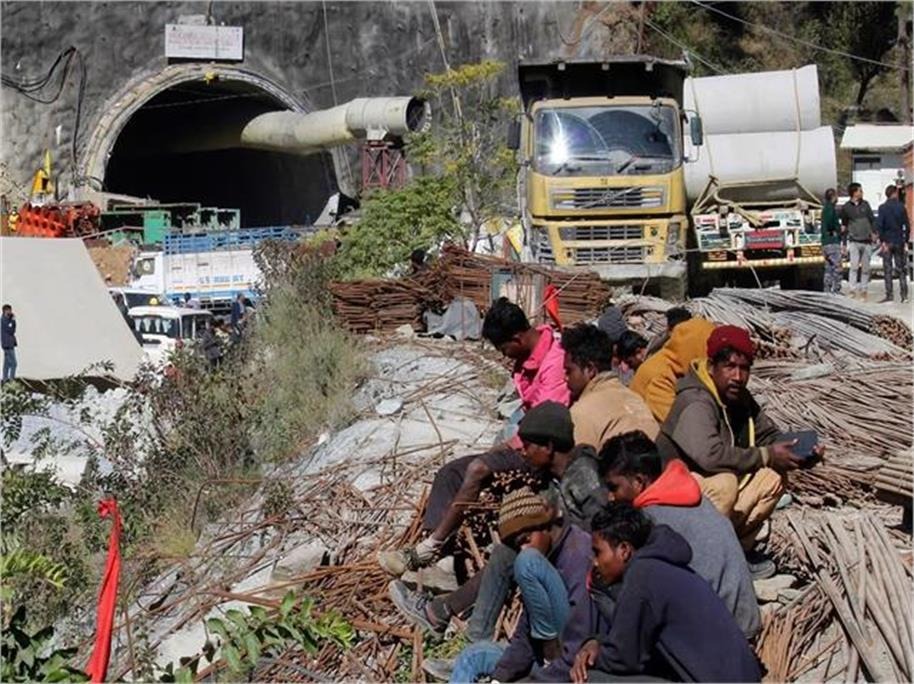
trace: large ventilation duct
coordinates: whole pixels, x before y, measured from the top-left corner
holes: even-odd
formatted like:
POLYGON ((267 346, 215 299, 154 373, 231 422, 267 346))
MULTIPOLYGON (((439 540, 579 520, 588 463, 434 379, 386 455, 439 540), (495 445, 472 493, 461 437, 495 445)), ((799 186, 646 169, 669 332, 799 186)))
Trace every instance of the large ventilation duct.
POLYGON ((399 137, 408 133, 426 130, 431 122, 429 105, 422 100, 410 97, 386 97, 382 98, 359 98, 333 108, 305 114, 290 112, 272 112, 259 115, 244 126, 241 135, 241 143, 247 147, 298 154, 309 154, 332 147, 363 139, 382 139, 387 136, 399 137))

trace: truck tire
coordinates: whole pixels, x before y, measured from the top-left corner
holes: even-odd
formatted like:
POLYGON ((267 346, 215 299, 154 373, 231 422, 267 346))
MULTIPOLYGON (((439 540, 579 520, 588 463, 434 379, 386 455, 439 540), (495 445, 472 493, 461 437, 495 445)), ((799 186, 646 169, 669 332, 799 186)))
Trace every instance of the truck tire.
POLYGON ((685 275, 679 278, 665 277, 660 279, 660 295, 662 299, 673 302, 683 302, 686 298, 688 291, 688 280, 685 275))

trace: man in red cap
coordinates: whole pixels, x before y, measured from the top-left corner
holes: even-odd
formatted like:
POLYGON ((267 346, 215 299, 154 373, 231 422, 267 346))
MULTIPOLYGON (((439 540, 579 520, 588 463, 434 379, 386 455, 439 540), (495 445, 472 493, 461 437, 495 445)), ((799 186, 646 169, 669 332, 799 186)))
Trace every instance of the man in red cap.
POLYGON ((676 397, 657 440, 658 449, 664 459, 682 458, 699 482, 702 491, 722 514, 731 519, 755 577, 773 574, 774 566, 754 552, 757 534, 765 520, 769 518, 785 489, 787 472, 799 467, 802 462, 791 450, 793 443, 784 441, 778 428, 754 400, 747 387, 755 351, 748 332, 736 326, 724 325, 714 329, 707 341, 707 357, 693 361, 688 374, 678 383, 676 397))

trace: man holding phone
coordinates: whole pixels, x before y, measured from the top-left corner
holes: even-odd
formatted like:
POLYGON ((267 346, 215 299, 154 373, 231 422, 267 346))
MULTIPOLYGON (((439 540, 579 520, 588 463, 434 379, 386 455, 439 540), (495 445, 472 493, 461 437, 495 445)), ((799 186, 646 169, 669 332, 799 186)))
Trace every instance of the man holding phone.
MULTIPOLYGON (((755 350, 747 330, 730 325, 717 327, 708 338, 707 357, 692 362, 689 374, 679 382, 675 399, 656 443, 663 459, 682 458, 699 482, 703 493, 733 524, 754 574, 761 570, 753 565, 768 564, 753 552, 758 531, 771 514, 785 489, 787 472, 808 464, 808 460, 794 451, 798 440, 785 437, 754 399, 747 387, 755 350)), ((817 445, 810 449, 809 458, 820 459, 825 449, 817 445)))

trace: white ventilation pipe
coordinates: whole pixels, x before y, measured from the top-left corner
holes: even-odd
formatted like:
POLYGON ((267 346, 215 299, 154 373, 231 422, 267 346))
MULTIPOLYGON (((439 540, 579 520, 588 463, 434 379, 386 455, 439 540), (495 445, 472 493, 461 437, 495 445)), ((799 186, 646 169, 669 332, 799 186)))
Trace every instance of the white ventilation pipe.
POLYGON ((299 154, 309 154, 362 139, 382 139, 388 136, 400 137, 408 133, 427 130, 431 122, 429 104, 420 99, 411 97, 383 97, 379 98, 359 98, 333 108, 305 114, 290 112, 272 112, 259 115, 245 125, 241 134, 241 144, 246 147, 299 154))

